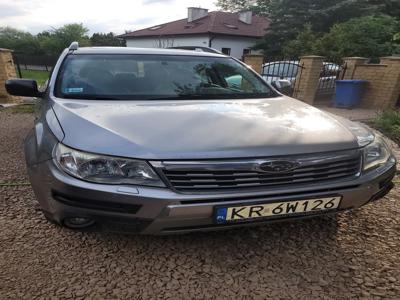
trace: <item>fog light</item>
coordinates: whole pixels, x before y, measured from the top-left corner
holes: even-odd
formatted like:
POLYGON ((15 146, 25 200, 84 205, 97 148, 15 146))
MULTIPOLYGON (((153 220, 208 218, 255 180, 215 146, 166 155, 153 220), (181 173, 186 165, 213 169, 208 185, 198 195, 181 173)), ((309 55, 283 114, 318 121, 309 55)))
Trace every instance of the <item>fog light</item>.
POLYGON ((71 217, 63 219, 63 222, 66 227, 74 229, 80 229, 88 227, 93 225, 95 222, 92 218, 86 217, 71 217))

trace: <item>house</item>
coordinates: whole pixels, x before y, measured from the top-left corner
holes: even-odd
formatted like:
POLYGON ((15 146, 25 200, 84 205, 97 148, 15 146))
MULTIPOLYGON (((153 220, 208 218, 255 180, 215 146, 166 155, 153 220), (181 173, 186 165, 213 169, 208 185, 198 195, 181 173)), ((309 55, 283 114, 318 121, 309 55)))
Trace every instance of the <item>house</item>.
POLYGON ((162 24, 120 35, 119 37, 125 39, 127 47, 161 48, 187 46, 211 47, 231 56, 241 59, 244 54, 255 53, 251 48, 259 39, 263 37, 269 25, 269 20, 263 17, 253 15, 250 11, 234 13, 219 11, 208 12, 207 9, 191 7, 188 10, 188 17, 184 19, 173 21, 168 23, 162 24))

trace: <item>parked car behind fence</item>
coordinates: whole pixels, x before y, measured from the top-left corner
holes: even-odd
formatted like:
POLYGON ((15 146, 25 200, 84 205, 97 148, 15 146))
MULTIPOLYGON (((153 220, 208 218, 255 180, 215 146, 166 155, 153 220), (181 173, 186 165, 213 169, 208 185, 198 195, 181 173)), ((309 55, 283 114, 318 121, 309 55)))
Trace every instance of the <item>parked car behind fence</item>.
MULTIPOLYGON (((300 61, 296 60, 284 60, 280 61, 276 61, 265 63, 262 67, 262 75, 265 80, 277 88, 281 90, 282 81, 289 81, 290 87, 285 94, 292 95, 295 84, 296 79, 298 74, 302 75, 301 74, 303 67, 300 61)), ((330 62, 324 62, 323 67, 321 71, 318 89, 316 93, 323 94, 333 94, 334 92, 336 79, 337 79, 341 72, 342 68, 340 65, 330 62)))

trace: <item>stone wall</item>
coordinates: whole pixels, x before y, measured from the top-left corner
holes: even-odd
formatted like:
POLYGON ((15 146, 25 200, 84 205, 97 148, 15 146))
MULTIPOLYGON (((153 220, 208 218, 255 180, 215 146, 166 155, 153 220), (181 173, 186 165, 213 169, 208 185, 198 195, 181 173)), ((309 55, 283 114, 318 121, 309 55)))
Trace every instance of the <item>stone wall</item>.
POLYGON ((366 64, 367 59, 358 57, 354 58, 350 57, 343 60, 347 63, 347 68, 344 79, 359 79, 368 81, 366 89, 361 101, 361 106, 367 108, 384 109, 393 108, 396 104, 399 98, 400 92, 400 57, 387 57, 381 58, 380 64, 366 64))
MULTIPOLYGON (((348 57, 343 59, 346 64, 346 70, 339 77, 345 80, 352 79, 358 79, 368 81, 365 93, 363 95, 360 106, 365 108, 384 109, 393 108, 399 100, 400 90, 400 57, 382 57, 380 64, 367 64, 367 58, 359 57, 348 57)), ((300 61, 300 65, 302 65, 302 70, 298 72, 294 90, 293 97, 310 104, 314 104, 315 97, 317 92, 320 75, 323 65, 324 57, 316 56, 303 56, 300 61)), ((244 62, 260 74, 262 70, 263 55, 245 55, 244 62)))
POLYGON ((15 67, 12 56, 12 50, 0 48, 0 103, 6 103, 19 102, 20 98, 18 97, 10 96, 7 92, 5 88, 5 81, 8 79, 13 78, 17 78, 15 67))

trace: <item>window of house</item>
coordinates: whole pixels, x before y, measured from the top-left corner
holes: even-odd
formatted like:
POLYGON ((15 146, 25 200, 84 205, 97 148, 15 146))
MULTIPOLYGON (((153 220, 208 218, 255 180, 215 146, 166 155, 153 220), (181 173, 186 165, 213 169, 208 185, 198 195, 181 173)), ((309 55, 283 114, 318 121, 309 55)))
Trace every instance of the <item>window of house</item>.
POLYGON ((228 55, 230 55, 231 51, 231 48, 222 48, 222 50, 221 50, 223 54, 228 55))
POLYGON ((250 49, 246 48, 248 49, 243 49, 243 56, 251 53, 251 49, 250 49))

